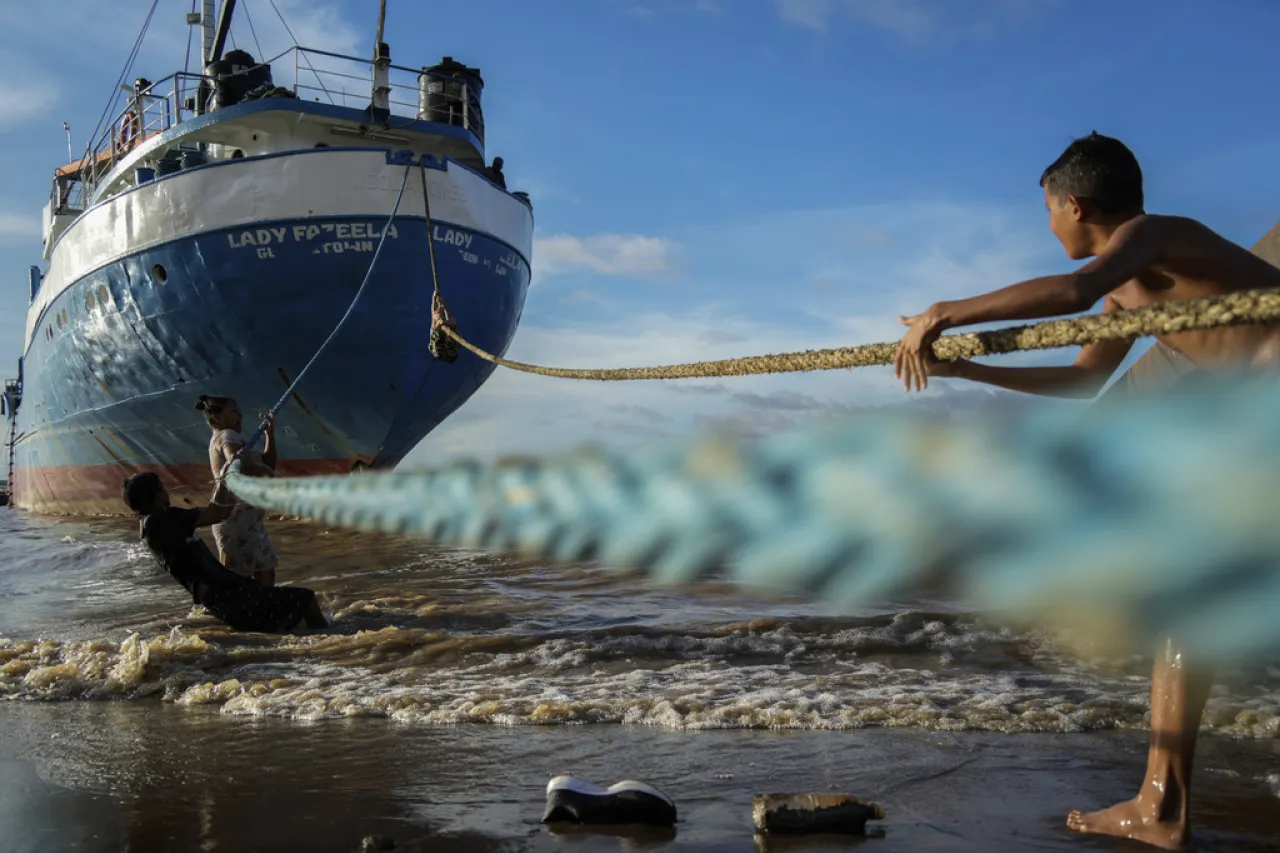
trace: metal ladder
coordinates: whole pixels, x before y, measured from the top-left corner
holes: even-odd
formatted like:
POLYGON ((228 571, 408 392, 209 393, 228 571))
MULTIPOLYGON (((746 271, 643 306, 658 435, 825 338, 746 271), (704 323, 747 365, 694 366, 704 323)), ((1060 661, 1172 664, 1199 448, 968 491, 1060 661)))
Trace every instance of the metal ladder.
POLYGON ((20 360, 19 365, 19 378, 15 380, 7 380, 4 384, 4 397, 10 424, 8 443, 8 460, 5 502, 11 509, 15 507, 14 495, 16 457, 17 423, 17 415, 22 399, 22 365, 20 360))
POLYGON ((14 508, 13 491, 14 487, 16 443, 16 429, 17 423, 16 416, 10 419, 10 431, 8 443, 8 470, 5 491, 6 504, 10 509, 14 508))

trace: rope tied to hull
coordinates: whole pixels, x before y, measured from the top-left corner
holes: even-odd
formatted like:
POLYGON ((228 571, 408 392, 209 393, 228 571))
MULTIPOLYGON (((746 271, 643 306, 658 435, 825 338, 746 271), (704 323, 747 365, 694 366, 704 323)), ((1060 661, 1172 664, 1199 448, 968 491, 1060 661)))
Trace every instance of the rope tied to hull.
POLYGON ((351 316, 369 284, 388 235, 398 214, 413 163, 406 165, 403 179, 392 210, 382 231, 370 262, 361 283, 343 315, 325 340, 290 384, 284 393, 274 405, 245 444, 244 449, 251 450, 259 439, 264 436, 270 417, 278 413, 292 396, 310 369, 327 349, 351 316))
POLYGON ((434 358, 447 363, 456 362, 459 353, 457 340, 462 340, 457 331, 457 323, 449 312, 441 294, 434 244, 434 230, 427 176, 427 167, 425 161, 421 165, 421 175, 426 233, 432 282, 432 322, 429 338, 429 350, 434 358))

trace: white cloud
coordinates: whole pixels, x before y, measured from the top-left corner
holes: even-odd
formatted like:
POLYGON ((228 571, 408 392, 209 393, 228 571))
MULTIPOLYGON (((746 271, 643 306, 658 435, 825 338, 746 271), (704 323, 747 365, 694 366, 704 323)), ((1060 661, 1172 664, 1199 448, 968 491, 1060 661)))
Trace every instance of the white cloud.
POLYGON ((9 212, 0 212, 0 238, 27 238, 41 235, 41 229, 38 216, 34 214, 24 214, 9 212))
POLYGON ((784 21, 819 31, 826 31, 837 15, 844 16, 856 23, 882 30, 908 42, 944 41, 985 36, 995 27, 1025 20, 1049 7, 1057 0, 775 0, 776 11, 784 21))
POLYGON ((49 114, 58 103, 59 95, 59 88, 51 82, 27 82, 11 80, 0 86, 0 132, 12 131, 21 127, 23 123, 35 118, 49 114))
MULTIPOLYGON (((241 1, 232 30, 235 46, 261 59, 272 59, 296 43, 303 47, 366 59, 372 56, 376 25, 376 10, 370 11, 367 20, 355 23, 346 18, 339 3, 301 0, 275 0, 275 9, 261 0, 252 0, 247 5, 241 1)), ((287 55, 272 64, 272 78, 277 85, 298 86, 299 97, 328 99, 351 107, 367 100, 371 95, 370 84, 344 76, 368 77, 367 66, 309 53, 287 55)), ((411 58, 405 54, 413 45, 396 41, 394 14, 390 14, 384 37, 391 47, 393 62, 403 65, 426 64, 428 58, 415 52, 411 58)), ((416 76, 392 70, 392 100, 398 102, 416 102, 416 76), (414 94, 407 94, 402 87, 414 88, 414 94)))
POLYGON ((853 18, 889 32, 909 41, 922 41, 932 36, 941 19, 942 11, 917 0, 856 0, 846 4, 845 9, 853 18))
POLYGON ((587 290, 577 289, 558 299, 559 303, 584 303, 599 306, 606 306, 610 303, 605 297, 597 293, 587 290))
POLYGON ((650 0, 643 3, 635 3, 628 0, 610 0, 625 15, 640 18, 652 18, 659 15, 680 14, 691 14, 718 15, 723 14, 724 8, 722 0, 650 0))
MULTIPOLYGON (((301 45, 354 56, 372 56, 376 25, 376 16, 372 5, 359 7, 366 10, 366 21, 351 22, 343 12, 341 4, 333 2, 313 2, 309 0, 277 0, 276 6, 289 23, 293 34, 301 45)), ((272 12, 265 30, 262 22, 264 5, 254 1, 253 6, 258 15, 254 22, 265 49, 269 41, 286 42, 287 35, 274 30, 280 19, 272 12)), ((388 27, 383 37, 388 41, 394 41, 395 28, 388 27)), ((403 53, 410 44, 403 44, 397 53, 403 53)))
POLYGON ((60 101, 60 89, 55 81, 33 69, 23 56, 7 51, 0 51, 0 105, 0 133, 22 128, 27 121, 50 114, 60 101))
POLYGON ((833 0, 774 0, 779 15, 786 21, 816 30, 822 31, 826 29, 834 6, 833 0))
POLYGON ((534 273, 538 279, 576 271, 589 271, 604 275, 659 275, 673 270, 673 256, 680 246, 666 238, 637 235, 607 234, 585 237, 563 234, 534 240, 534 273))

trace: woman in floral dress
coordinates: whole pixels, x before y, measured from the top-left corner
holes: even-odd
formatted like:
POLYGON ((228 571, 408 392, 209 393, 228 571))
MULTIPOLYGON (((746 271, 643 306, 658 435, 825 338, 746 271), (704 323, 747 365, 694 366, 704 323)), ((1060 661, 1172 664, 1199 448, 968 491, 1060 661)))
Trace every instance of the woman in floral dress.
MULTIPOLYGON (((265 529, 265 511, 245 503, 237 498, 234 510, 226 520, 211 527, 218 550, 220 562, 229 569, 243 575, 249 575, 266 586, 274 585, 277 556, 265 529)), ((247 443, 242 431, 243 417, 235 398, 223 396, 201 395, 195 405, 196 409, 203 412, 212 432, 208 455, 213 476, 217 478, 226 464, 237 456, 247 443)), ((263 452, 247 451, 241 455, 241 472, 249 476, 274 476, 277 459, 274 432, 274 418, 268 415, 263 452)))

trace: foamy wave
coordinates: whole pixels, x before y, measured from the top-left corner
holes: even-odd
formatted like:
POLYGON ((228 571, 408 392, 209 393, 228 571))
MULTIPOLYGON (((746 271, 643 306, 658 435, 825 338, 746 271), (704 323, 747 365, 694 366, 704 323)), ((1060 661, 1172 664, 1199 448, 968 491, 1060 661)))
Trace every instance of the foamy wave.
MULTIPOLYGON (((405 628, 267 639, 180 628, 148 638, 137 632, 123 641, 0 641, 0 697, 23 700, 159 698, 179 705, 217 705, 222 713, 311 719, 371 715, 422 726, 482 723, 505 725, 626 724, 678 729, 768 728, 833 729, 890 726, 954 731, 1069 732, 1146 726, 1147 677, 1095 674, 1067 664, 986 669, 965 665, 965 654, 1011 638, 909 614, 883 626, 800 633, 792 625, 729 625, 703 636, 640 631, 555 637, 462 636, 405 628)), ((1247 697, 1217 691, 1204 721, 1210 730, 1254 738, 1280 737, 1280 691, 1256 686, 1247 697)), ((1050 661, 1053 652, 1042 646, 1021 656, 1050 661)))

